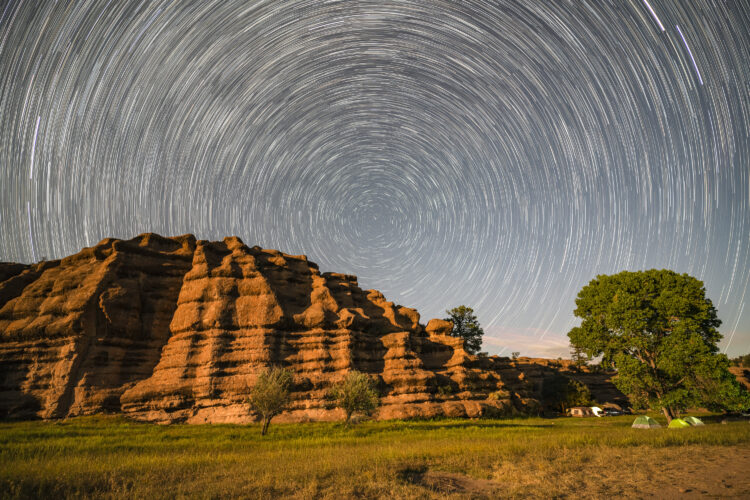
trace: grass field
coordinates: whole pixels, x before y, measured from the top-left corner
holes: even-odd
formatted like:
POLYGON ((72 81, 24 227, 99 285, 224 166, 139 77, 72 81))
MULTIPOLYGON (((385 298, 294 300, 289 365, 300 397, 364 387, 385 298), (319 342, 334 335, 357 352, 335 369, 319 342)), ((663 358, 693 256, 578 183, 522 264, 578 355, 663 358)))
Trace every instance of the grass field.
POLYGON ((28 422, 0 423, 0 497, 105 497, 120 498, 229 497, 274 498, 281 496, 303 498, 403 498, 484 497, 649 496, 671 487, 675 493, 700 493, 734 495, 750 495, 750 485, 744 477, 733 479, 732 464, 737 463, 742 477, 750 468, 750 424, 744 422, 680 429, 630 430, 631 416, 609 418, 403 421, 365 422, 347 429, 339 423, 272 424, 268 436, 260 438, 258 425, 183 425, 161 426, 131 422, 117 417, 77 418, 62 422, 28 422))

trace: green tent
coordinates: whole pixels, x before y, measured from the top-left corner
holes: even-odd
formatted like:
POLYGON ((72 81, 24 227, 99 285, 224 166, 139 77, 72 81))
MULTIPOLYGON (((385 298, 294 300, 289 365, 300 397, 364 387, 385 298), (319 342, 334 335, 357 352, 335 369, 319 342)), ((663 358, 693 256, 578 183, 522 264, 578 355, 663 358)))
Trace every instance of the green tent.
POLYGON ((657 428, 661 427, 659 423, 655 420, 647 416, 643 415, 636 418, 632 425, 632 428, 646 429, 653 428, 657 428))
POLYGON ((684 420, 691 425, 696 426, 704 425, 704 423, 699 419, 697 417, 689 416, 690 417, 686 417, 682 420, 684 420))
POLYGON ((683 428, 690 427, 691 425, 683 419, 681 418, 675 418, 669 423, 668 427, 671 428, 683 428))

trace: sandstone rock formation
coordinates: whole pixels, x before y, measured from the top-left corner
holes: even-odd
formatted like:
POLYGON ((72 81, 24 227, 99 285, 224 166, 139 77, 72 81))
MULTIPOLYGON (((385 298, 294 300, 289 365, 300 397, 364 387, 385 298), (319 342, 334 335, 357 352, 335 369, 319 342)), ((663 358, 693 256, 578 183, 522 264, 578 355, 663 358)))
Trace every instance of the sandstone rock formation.
POLYGON ((382 396, 378 418, 487 415, 537 409, 544 378, 555 370, 537 362, 494 357, 477 357, 467 354, 460 339, 448 336, 452 324, 438 319, 421 325, 418 311, 388 302, 379 291, 360 289, 355 276, 322 272, 308 258, 244 245, 236 236, 217 242, 197 240, 191 235, 168 238, 148 233, 130 240, 107 239, 66 259, 29 265, 0 264, 0 418, 55 418, 104 412, 120 412, 138 419, 157 422, 243 422, 252 419, 245 401, 259 369, 272 364, 288 366, 295 374, 292 406, 278 419, 290 421, 338 419, 341 414, 326 407, 325 396, 331 385, 355 368, 377 378, 382 396))

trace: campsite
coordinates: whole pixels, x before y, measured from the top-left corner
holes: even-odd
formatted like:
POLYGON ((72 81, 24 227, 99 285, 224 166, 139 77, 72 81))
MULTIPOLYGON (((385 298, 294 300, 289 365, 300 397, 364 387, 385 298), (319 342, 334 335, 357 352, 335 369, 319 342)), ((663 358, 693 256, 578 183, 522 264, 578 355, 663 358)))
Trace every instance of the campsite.
POLYGON ((0 423, 0 490, 6 498, 106 497, 113 498, 233 497, 237 496, 311 498, 549 498, 658 497, 685 495, 747 498, 750 494, 750 426, 746 420, 722 424, 720 415, 697 415, 706 424, 669 429, 662 415, 649 414, 661 427, 644 430, 631 427, 638 415, 574 418, 452 419, 392 421, 367 421, 348 427, 340 423, 276 424, 261 438, 258 425, 180 425, 158 426, 133 422, 120 417, 79 417, 61 421, 0 423))

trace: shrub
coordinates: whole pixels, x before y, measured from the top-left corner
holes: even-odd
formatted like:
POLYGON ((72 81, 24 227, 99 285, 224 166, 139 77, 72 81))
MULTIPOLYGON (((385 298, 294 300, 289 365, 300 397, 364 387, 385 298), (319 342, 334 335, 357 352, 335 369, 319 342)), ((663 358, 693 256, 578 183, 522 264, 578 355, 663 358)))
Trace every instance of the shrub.
POLYGON ((290 399, 290 391, 292 384, 292 372, 286 368, 276 367, 262 370, 259 374, 255 384, 251 389, 248 403, 252 411, 258 413, 261 417, 262 422, 261 435, 265 435, 272 418, 284 410, 290 399))
POLYGON ((338 382, 330 391, 329 396, 335 406, 343 409, 346 415, 346 424, 348 425, 354 413, 360 413, 368 416, 372 414, 379 404, 379 397, 373 381, 370 377, 365 374, 355 370, 350 372, 343 381, 338 382))
POLYGON ((439 386, 437 391, 439 395, 441 395, 445 396, 450 395, 453 393, 453 389, 451 385, 446 385, 442 386, 439 386))
POLYGON ((578 381, 560 374, 555 374, 554 376, 544 381, 542 389, 542 396, 546 404, 563 412, 568 408, 579 406, 589 406, 592 402, 592 396, 588 387, 584 384, 578 381))

